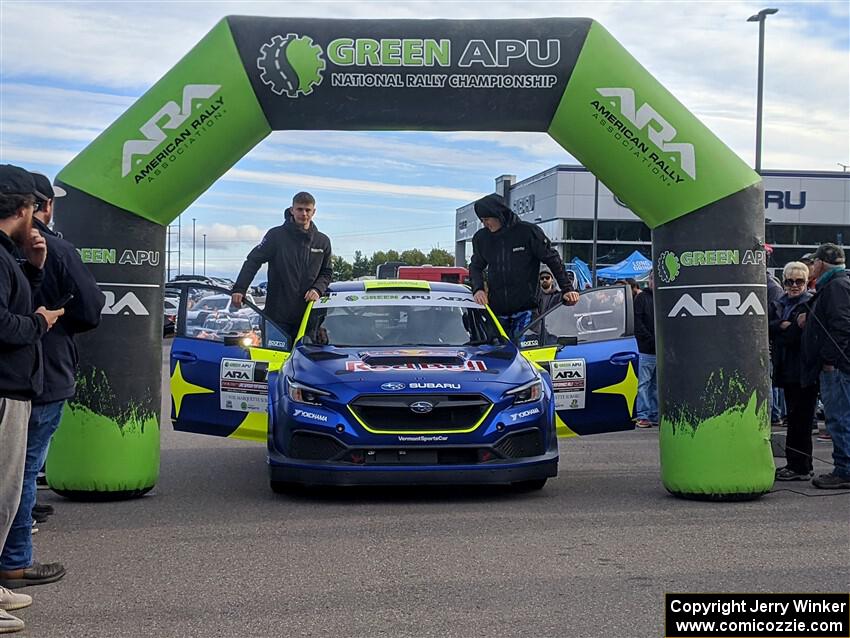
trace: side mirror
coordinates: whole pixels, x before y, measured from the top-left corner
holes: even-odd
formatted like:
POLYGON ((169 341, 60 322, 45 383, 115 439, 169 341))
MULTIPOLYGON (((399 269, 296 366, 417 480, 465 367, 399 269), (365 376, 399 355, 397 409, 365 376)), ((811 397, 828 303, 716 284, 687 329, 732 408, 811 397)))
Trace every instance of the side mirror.
POLYGON ((558 347, 561 348, 568 346, 576 346, 578 343, 578 336, 558 336, 556 342, 558 347))
POLYGON ((252 342, 250 338, 243 335, 224 335, 223 338, 223 342, 225 346, 238 346, 248 350, 251 346, 252 342))

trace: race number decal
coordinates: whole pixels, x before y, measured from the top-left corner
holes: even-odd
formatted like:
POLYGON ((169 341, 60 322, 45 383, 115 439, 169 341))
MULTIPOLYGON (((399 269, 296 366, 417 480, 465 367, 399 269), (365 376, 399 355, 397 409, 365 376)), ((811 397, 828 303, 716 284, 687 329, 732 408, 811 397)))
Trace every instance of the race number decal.
POLYGON ((550 362, 550 368, 555 398, 555 410, 566 410, 583 409, 585 405, 586 381, 586 363, 584 359, 572 359, 570 360, 554 361, 550 362))
POLYGON ((222 359, 220 369, 220 406, 222 410, 228 410, 248 412, 265 412, 268 408, 268 363, 251 361, 240 359, 222 359))

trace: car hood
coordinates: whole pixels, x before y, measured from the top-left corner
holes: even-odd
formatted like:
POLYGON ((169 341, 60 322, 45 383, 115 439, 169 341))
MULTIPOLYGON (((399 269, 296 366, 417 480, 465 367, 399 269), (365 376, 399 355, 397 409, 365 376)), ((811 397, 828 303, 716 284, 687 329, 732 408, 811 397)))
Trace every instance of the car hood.
POLYGON ((286 373, 301 382, 318 387, 344 384, 359 392, 378 390, 386 384, 401 384, 425 391, 468 390, 484 391, 487 386, 498 385, 503 392, 505 385, 515 386, 528 382, 536 375, 532 365, 521 356, 513 344, 499 346, 420 348, 346 348, 298 345, 286 365, 286 373))

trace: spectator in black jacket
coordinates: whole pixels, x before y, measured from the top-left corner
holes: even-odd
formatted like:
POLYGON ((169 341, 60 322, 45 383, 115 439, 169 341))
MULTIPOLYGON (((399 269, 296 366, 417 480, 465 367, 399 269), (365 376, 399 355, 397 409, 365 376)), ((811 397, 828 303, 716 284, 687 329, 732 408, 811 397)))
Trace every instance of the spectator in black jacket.
MULTIPOLYGON (((50 329, 64 312, 40 307, 34 310, 31 286, 38 286, 42 278, 42 271, 47 255, 47 243, 32 226, 32 216, 36 206, 36 186, 31 174, 20 167, 0 164, 0 542, 4 543, 19 504, 26 453, 27 424, 31 406, 29 402, 41 392, 43 379, 40 345, 41 336, 50 329), (22 266, 16 257, 19 250, 25 258, 22 266)), ((0 628, 7 632, 22 630, 25 623, 5 611, 6 607, 19 608, 31 604, 31 598, 0 587, 0 628)))
POLYGON ((329 238, 318 230, 312 220, 316 211, 315 198, 307 192, 299 192, 294 196, 291 209, 287 209, 284 224, 270 229, 262 240, 248 255, 242 267, 232 290, 232 304, 237 307, 241 306, 244 295, 263 263, 268 263, 268 286, 264 312, 286 333, 287 346, 291 347, 308 302, 316 301, 326 290, 332 278, 332 261, 331 244, 329 238))
POLYGON ((501 196, 491 194, 475 202, 474 211, 484 226, 473 235, 473 253, 470 265, 470 275, 475 299, 478 303, 490 306, 511 339, 517 339, 528 325, 537 306, 538 273, 541 261, 548 266, 562 292, 562 301, 568 305, 573 305, 580 300, 567 276, 561 258, 541 229, 536 225, 520 220, 501 196), (484 274, 487 270, 487 290, 485 291, 484 274))
POLYGON ((658 396, 656 362, 656 351, 654 317, 654 279, 651 273, 648 280, 648 287, 634 298, 634 328, 639 354, 639 379, 635 425, 640 428, 648 428, 658 425, 658 396))
POLYGON ((76 366, 78 359, 75 334, 98 327, 105 299, 92 275, 84 265, 75 247, 49 228, 53 218, 55 198, 63 196, 65 191, 52 185, 46 176, 33 172, 39 207, 33 218, 33 225, 46 240, 48 252, 43 271, 44 275, 41 285, 35 293, 35 304, 51 308, 64 304, 65 313, 42 339, 43 367, 43 389, 33 400, 28 426, 26 459, 19 507, 0 555, 0 583, 11 588, 55 582, 64 576, 66 568, 60 563, 38 563, 33 560, 32 530, 33 510, 36 499, 36 477, 46 458, 50 441, 60 422, 65 402, 75 395, 76 366))
POLYGON ((813 385, 818 382, 827 422, 826 426, 832 438, 834 469, 831 473, 818 476, 812 482, 816 487, 826 489, 850 489, 850 278, 845 268, 845 253, 841 247, 831 243, 820 245, 815 253, 812 271, 817 278, 815 295, 809 305, 811 311, 798 317, 798 325, 804 327, 802 343, 803 369, 802 386, 813 385))
POLYGON ((776 470, 776 481, 809 480, 813 475, 811 458, 812 450, 811 428, 818 394, 818 385, 801 386, 801 346, 802 330, 797 323, 797 317, 806 311, 806 304, 812 296, 807 290, 808 269, 803 262, 789 262, 783 269, 783 283, 786 293, 769 307, 769 332, 771 348, 773 386, 783 389, 787 408, 788 427, 786 442, 786 466, 776 470))

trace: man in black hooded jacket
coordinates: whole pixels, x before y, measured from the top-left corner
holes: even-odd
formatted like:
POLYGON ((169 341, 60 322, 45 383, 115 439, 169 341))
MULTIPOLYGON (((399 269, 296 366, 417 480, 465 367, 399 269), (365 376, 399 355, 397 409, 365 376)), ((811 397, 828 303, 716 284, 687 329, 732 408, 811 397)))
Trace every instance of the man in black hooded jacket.
POLYGON ((548 266, 562 292, 563 303, 573 305, 579 301, 579 294, 575 292, 558 253, 538 225, 522 221, 507 205, 503 197, 491 193, 474 203, 475 213, 485 227, 477 231, 473 237, 473 253, 470 266, 470 274, 475 300, 482 304, 489 305, 510 337, 515 340, 531 322, 533 311, 537 306, 538 275, 541 262, 548 266), (486 268, 488 289, 485 293, 484 278, 486 268))
POLYGON ((331 244, 329 238, 318 230, 312 220, 316 210, 314 197, 305 191, 294 195, 291 209, 287 209, 284 224, 270 229, 262 240, 248 255, 242 267, 232 290, 232 305, 239 307, 251 282, 263 263, 268 263, 268 288, 264 312, 287 334, 289 347, 296 334, 308 302, 318 300, 330 283, 332 275, 332 263, 331 244))

